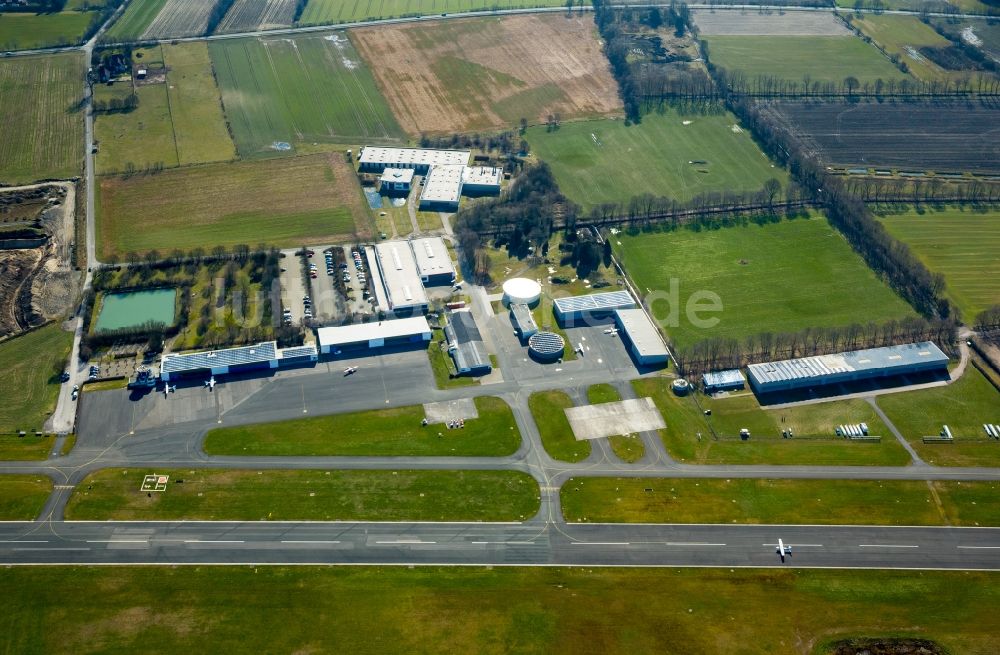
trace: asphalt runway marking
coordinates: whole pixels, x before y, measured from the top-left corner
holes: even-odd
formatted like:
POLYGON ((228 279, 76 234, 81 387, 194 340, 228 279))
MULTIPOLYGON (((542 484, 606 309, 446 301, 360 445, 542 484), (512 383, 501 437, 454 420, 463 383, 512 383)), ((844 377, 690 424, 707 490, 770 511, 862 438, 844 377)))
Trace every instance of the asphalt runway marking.
POLYGON ((385 541, 377 541, 374 543, 381 545, 409 545, 432 544, 436 544, 436 541, 407 540, 387 540, 385 541))
POLYGON ((1000 546, 957 546, 958 549, 1000 549, 1000 546))
POLYGON ((48 543, 48 540, 0 540, 0 543, 17 543, 21 544, 40 543, 48 543))
POLYGON ((281 543, 288 544, 339 544, 342 542, 338 540, 282 540, 281 543))
POLYGON ((718 543, 696 542, 665 542, 665 545, 670 546, 691 546, 700 547, 704 546, 709 547, 721 547, 727 545, 724 543, 718 543))
POLYGON ((630 542, 571 542, 572 545, 602 546, 626 546, 630 545, 630 542))
POLYGON ((40 547, 36 548, 15 548, 14 551, 89 551, 93 549, 87 547, 40 547))
POLYGON ((887 548, 919 548, 919 545, 910 545, 888 544, 860 544, 859 547, 864 548, 868 547, 887 548))
MULTIPOLYGON (((794 547, 823 547, 823 544, 805 544, 789 543, 785 546, 794 547)), ((764 546, 776 547, 779 545, 775 543, 766 544, 766 543, 761 545, 764 546)))
POLYGON ((124 544, 128 543, 132 544, 136 543, 147 544, 148 546, 149 540, 87 540, 86 543, 100 543, 113 544, 120 543, 124 544))
POLYGON ((246 542, 243 540, 183 540, 185 544, 195 543, 216 544, 241 544, 246 542))

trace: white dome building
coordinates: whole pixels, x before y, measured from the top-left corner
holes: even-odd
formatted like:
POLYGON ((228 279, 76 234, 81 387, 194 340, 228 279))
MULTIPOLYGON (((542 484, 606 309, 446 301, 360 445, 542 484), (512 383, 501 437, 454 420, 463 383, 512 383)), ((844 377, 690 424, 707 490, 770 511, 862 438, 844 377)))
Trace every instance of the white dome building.
POLYGON ((541 294, 541 285, 536 281, 526 278, 513 278, 503 283, 503 301, 507 304, 520 304, 533 305, 537 303, 541 294))

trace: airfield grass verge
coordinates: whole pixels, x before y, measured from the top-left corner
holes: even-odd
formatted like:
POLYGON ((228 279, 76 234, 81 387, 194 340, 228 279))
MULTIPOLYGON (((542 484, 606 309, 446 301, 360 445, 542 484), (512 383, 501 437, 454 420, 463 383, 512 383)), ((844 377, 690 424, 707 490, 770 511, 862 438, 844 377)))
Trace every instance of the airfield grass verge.
POLYGON ((571 522, 791 524, 854 525, 916 525, 991 526, 1000 525, 1000 507, 992 500, 1000 489, 998 482, 821 480, 715 479, 582 477, 569 479, 560 489, 564 517, 571 522), (935 499, 935 493, 941 503, 940 508, 935 499))
POLYGON ((285 422, 216 428, 207 434, 204 449, 210 455, 272 456, 505 456, 513 454, 519 448, 521 439, 509 406, 500 398, 485 396, 475 398, 479 418, 466 420, 464 429, 449 429, 443 424, 420 425, 425 413, 419 405, 354 413, 297 419, 285 422))
POLYGON ((0 383, 4 391, 0 394, 0 434, 9 434, 19 430, 41 430, 45 421, 54 409, 61 384, 59 379, 70 353, 73 337, 72 333, 63 331, 58 323, 54 323, 0 343, 0 383))
POLYGON ((34 520, 40 513, 53 489, 53 481, 46 476, 14 474, 0 475, 0 520, 7 521, 27 521, 34 520))
POLYGON ((137 469, 105 469, 89 475, 75 489, 66 506, 67 520, 298 520, 465 521, 519 521, 533 516, 539 509, 538 484, 528 475, 517 471, 387 470, 149 470, 137 469), (140 491, 145 474, 169 475, 166 491, 159 492, 140 491))
POLYGON ((981 311, 994 304, 1000 304, 1000 242, 1000 211, 981 212, 955 207, 949 207, 940 211, 919 212, 911 210, 904 213, 880 216, 880 220, 892 236, 908 245, 930 270, 944 275, 946 284, 945 293, 959 308, 966 321, 970 321, 981 311))
POLYGON ((987 437, 983 427, 983 423, 1000 424, 1000 394, 978 370, 969 365, 962 377, 950 385, 914 391, 882 395, 876 400, 879 406, 927 463, 942 466, 1000 466, 1000 443, 987 437), (954 436, 953 443, 923 443, 922 437, 938 435, 944 425, 948 425, 954 436))
POLYGON ((138 175, 130 178, 106 177, 100 180, 100 211, 98 215, 98 239, 103 259, 112 254, 121 256, 130 251, 142 252, 154 249, 164 252, 177 248, 247 245, 299 246, 305 243, 327 243, 351 237, 358 225, 367 227, 369 219, 353 205, 342 203, 344 197, 356 196, 356 182, 330 162, 341 155, 319 154, 299 157, 185 167, 148 175, 138 175))
POLYGON ((589 404, 599 404, 620 401, 621 397, 617 389, 609 383, 601 383, 593 385, 587 388, 587 396, 589 404))
POLYGON ((641 459, 645 453, 644 445, 641 439, 635 435, 615 435, 608 438, 612 451, 620 460, 626 463, 633 463, 641 459))
POLYGON ((769 179, 774 178, 785 185, 788 173, 770 162, 731 113, 685 115, 669 109, 664 114, 652 113, 644 116, 641 123, 627 126, 621 119, 567 123, 552 132, 541 126, 529 128, 526 137, 536 155, 550 165, 562 192, 585 208, 612 201, 622 203, 645 193, 686 201, 701 193, 715 191, 756 191, 769 179))
POLYGON ((544 450, 554 459, 566 462, 578 462, 587 458, 591 452, 591 444, 587 440, 577 441, 564 411, 573 406, 572 399, 563 391, 542 391, 531 394, 528 401, 529 407, 539 432, 544 450))
POLYGON ((660 431, 666 449, 673 458, 688 464, 775 464, 904 466, 910 462, 909 454, 894 438, 869 405, 861 400, 836 401, 777 410, 763 410, 750 392, 716 399, 699 394, 679 398, 670 390, 671 380, 667 378, 647 378, 633 381, 633 387, 639 397, 651 397, 663 416, 667 427, 660 431), (870 434, 881 436, 881 442, 853 442, 834 436, 835 425, 867 422, 870 434), (751 431, 751 439, 742 442, 737 435, 743 427, 751 431), (780 432, 791 428, 794 438, 783 439, 780 432), (711 417, 702 413, 707 409, 711 410, 711 417))
POLYGON ((826 643, 855 636, 906 636, 932 639, 954 654, 989 655, 1000 651, 1000 640, 993 617, 1000 598, 1000 572, 767 569, 544 567, 339 567, 335 566, 89 567, 32 567, 10 567, 1 572, 8 606, 7 621, 19 629, 5 630, 0 641, 5 651, 23 653, 83 652, 99 644, 117 653, 146 649, 152 640, 166 652, 240 652, 250 645, 268 652, 332 651, 362 654, 447 652, 484 653, 504 651, 563 654, 598 652, 613 655, 640 653, 735 654, 800 652, 827 655, 826 643), (65 603, 66 588, 74 589, 74 605, 65 603), (358 626, 377 626, 376 632, 358 626))
MULTIPOLYGON (((677 324, 663 326, 674 344, 684 349, 703 339, 720 337, 739 339, 764 332, 781 333, 812 327, 830 327, 903 318, 915 314, 908 304, 881 281, 821 214, 812 214, 806 218, 701 230, 685 228, 661 232, 633 232, 616 235, 611 241, 642 296, 655 291, 667 292, 672 280, 678 280, 680 305, 677 324), (708 328, 695 327, 684 311, 692 295, 707 290, 719 295, 723 311, 699 314, 702 319, 718 318, 717 324, 708 328)), ((664 323, 669 309, 664 302, 653 305, 653 317, 664 323)))
POLYGON ((42 179, 69 178, 79 174, 83 165, 84 114, 80 107, 86 66, 83 56, 76 52, 44 56, 34 56, 0 59, 0 115, 4 128, 0 144, 0 182, 8 184, 24 183, 42 179))
POLYGON ((6 431, 0 435, 0 461, 36 461, 46 459, 53 443, 52 438, 48 436, 36 437, 32 431, 22 437, 8 431, 6 431))

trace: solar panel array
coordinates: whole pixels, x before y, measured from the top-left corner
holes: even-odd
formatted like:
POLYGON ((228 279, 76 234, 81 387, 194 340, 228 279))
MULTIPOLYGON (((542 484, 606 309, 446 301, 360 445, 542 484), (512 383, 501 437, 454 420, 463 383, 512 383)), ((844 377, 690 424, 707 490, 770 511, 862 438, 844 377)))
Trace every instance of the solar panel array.
POLYGON ((628 291, 618 290, 619 291, 606 292, 572 297, 560 298, 554 300, 556 311, 561 314, 566 314, 579 312, 609 310, 631 308, 635 307, 636 303, 628 291))
POLYGON ((277 359, 277 349, 275 340, 253 345, 219 350, 177 354, 173 353, 162 356, 161 364, 161 373, 173 373, 208 370, 215 368, 264 363, 277 359))

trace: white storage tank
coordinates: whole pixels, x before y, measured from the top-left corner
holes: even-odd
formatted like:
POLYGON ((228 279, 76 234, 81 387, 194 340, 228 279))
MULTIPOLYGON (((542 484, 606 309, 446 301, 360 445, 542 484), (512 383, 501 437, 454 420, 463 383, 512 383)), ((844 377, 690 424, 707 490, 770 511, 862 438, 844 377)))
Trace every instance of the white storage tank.
POLYGON ((541 294, 541 285, 536 281, 526 278, 513 278, 503 283, 503 300, 505 304, 525 304, 531 306, 537 303, 541 294))

